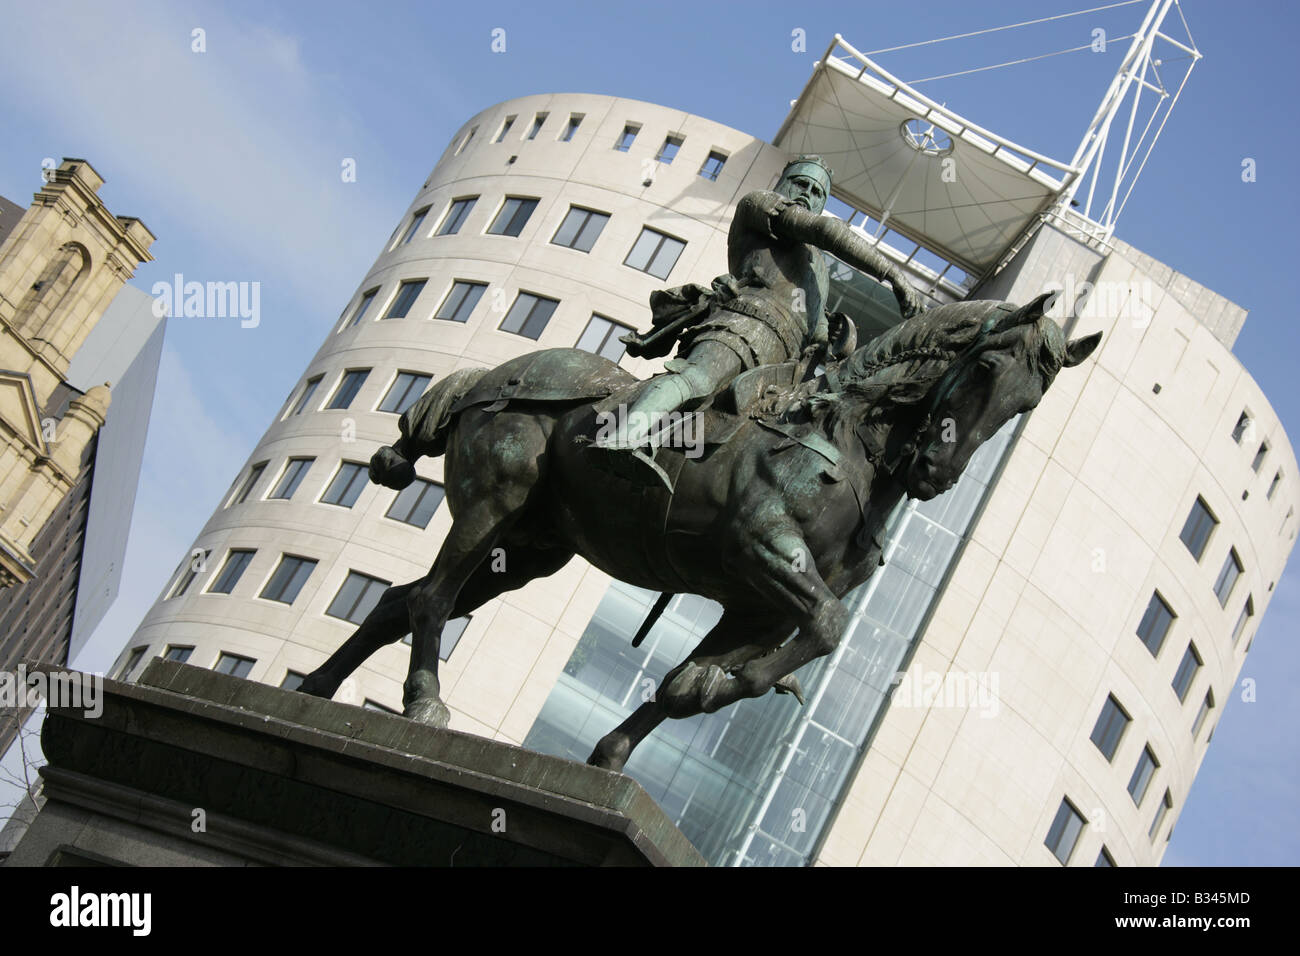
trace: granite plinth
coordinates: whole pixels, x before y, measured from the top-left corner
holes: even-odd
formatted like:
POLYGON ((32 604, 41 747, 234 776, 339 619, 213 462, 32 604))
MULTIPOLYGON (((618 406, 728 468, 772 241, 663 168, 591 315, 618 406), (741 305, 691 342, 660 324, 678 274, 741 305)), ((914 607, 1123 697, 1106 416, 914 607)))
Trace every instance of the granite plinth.
POLYGON ((173 662, 153 660, 136 685, 104 680, 103 713, 95 719, 77 709, 51 708, 42 729, 45 805, 6 866, 96 862, 143 865, 704 865, 705 861, 635 780, 626 776, 468 734, 431 728, 394 715, 321 699, 173 662))

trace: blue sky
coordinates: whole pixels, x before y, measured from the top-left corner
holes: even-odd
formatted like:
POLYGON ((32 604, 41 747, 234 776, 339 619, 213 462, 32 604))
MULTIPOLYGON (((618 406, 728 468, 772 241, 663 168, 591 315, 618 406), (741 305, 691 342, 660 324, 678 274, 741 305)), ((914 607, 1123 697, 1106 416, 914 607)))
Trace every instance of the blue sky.
MULTIPOLYGON (((260 281, 262 322, 253 330, 232 319, 173 319, 169 324, 121 595, 77 666, 105 669, 139 622, 301 373, 456 129, 473 113, 502 100, 532 93, 589 92, 642 99, 682 109, 770 140, 835 32, 864 52, 1062 13, 1107 1, 1023 0, 870 4, 498 3, 457 4, 193 3, 60 4, 55 31, 50 7, 0 0, 0 193, 24 205, 39 187, 42 158, 87 157, 108 181, 100 193, 114 213, 140 216, 160 238, 132 284, 145 290, 178 271, 195 280, 260 281), (339 168, 346 157, 356 160, 357 182, 343 183, 339 168), (206 53, 191 52, 193 29, 205 30, 206 53), (493 29, 505 29, 506 52, 491 52, 493 29), (791 50, 794 29, 807 33, 807 53, 791 50)), ((1300 144, 1294 124, 1296 8, 1287 2, 1184 0, 1183 11, 1205 59, 1199 64, 1119 224, 1119 237, 1251 310, 1234 352, 1260 383, 1293 437, 1300 435, 1297 339, 1285 278, 1294 273, 1294 223, 1300 220, 1293 168, 1300 144), (1240 179, 1245 156, 1257 161, 1257 182, 1240 179)), ((1242 675, 1257 680, 1257 702, 1229 693, 1212 746, 1178 820, 1165 864, 1300 864, 1300 725, 1297 574, 1293 564, 1279 584, 1242 675)), ((883 54, 879 62, 906 81, 1086 45, 1099 27, 1112 39, 1107 53, 1082 52, 926 84, 921 89, 971 119, 1031 149, 1067 161, 1111 78, 1146 2, 1025 28, 883 54)))

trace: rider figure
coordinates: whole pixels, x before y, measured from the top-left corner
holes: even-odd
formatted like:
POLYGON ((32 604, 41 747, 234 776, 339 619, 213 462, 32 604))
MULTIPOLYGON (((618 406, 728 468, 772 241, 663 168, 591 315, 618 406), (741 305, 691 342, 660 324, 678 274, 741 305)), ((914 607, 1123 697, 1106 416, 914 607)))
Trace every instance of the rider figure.
MULTIPOLYGON (((756 366, 786 362, 824 347, 829 336, 825 307, 830 280, 822 249, 856 269, 890 284, 905 320, 922 311, 923 301, 899 270, 840 219, 821 216, 830 190, 831 172, 819 156, 800 156, 786 166, 774 191, 756 190, 740 199, 728 236, 729 275, 714 281, 712 293, 693 287, 652 295, 652 306, 658 314, 665 299, 691 289, 709 302, 695 323, 679 334, 678 357, 666 363, 668 373, 655 377, 628 411, 627 421, 635 424, 613 440, 597 441, 598 448, 635 449, 651 440, 657 430, 653 423, 688 403, 714 393, 740 373, 756 366)), ((659 342, 656 348, 643 347, 643 341, 660 336, 631 337, 630 354, 665 355, 672 342, 659 342)), ((656 314, 655 327, 665 324, 663 315, 656 314)))

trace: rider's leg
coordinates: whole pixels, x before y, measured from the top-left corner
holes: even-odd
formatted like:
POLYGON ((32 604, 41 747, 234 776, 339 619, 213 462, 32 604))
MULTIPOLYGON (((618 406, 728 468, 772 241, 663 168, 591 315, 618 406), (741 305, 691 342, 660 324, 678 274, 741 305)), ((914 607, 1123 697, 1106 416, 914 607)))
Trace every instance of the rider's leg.
POLYGON ((613 442, 600 442, 601 447, 634 448, 645 444, 659 429, 656 425, 669 413, 679 409, 689 401, 706 397, 744 370, 744 364, 734 350, 719 342, 706 340, 698 343, 676 371, 654 378, 626 413, 626 433, 613 442))

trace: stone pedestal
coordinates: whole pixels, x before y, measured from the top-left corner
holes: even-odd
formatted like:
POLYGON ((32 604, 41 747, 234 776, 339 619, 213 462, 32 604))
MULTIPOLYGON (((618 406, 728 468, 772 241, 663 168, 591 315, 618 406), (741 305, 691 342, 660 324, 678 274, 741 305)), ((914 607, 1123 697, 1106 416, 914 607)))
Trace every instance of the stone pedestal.
POLYGON ((397 716, 323 700, 172 662, 153 660, 136 685, 105 680, 102 715, 93 719, 77 709, 53 708, 43 726, 45 805, 5 865, 415 865, 458 866, 583 865, 705 865, 701 856, 637 783, 628 777, 471 735, 426 727, 397 716))

